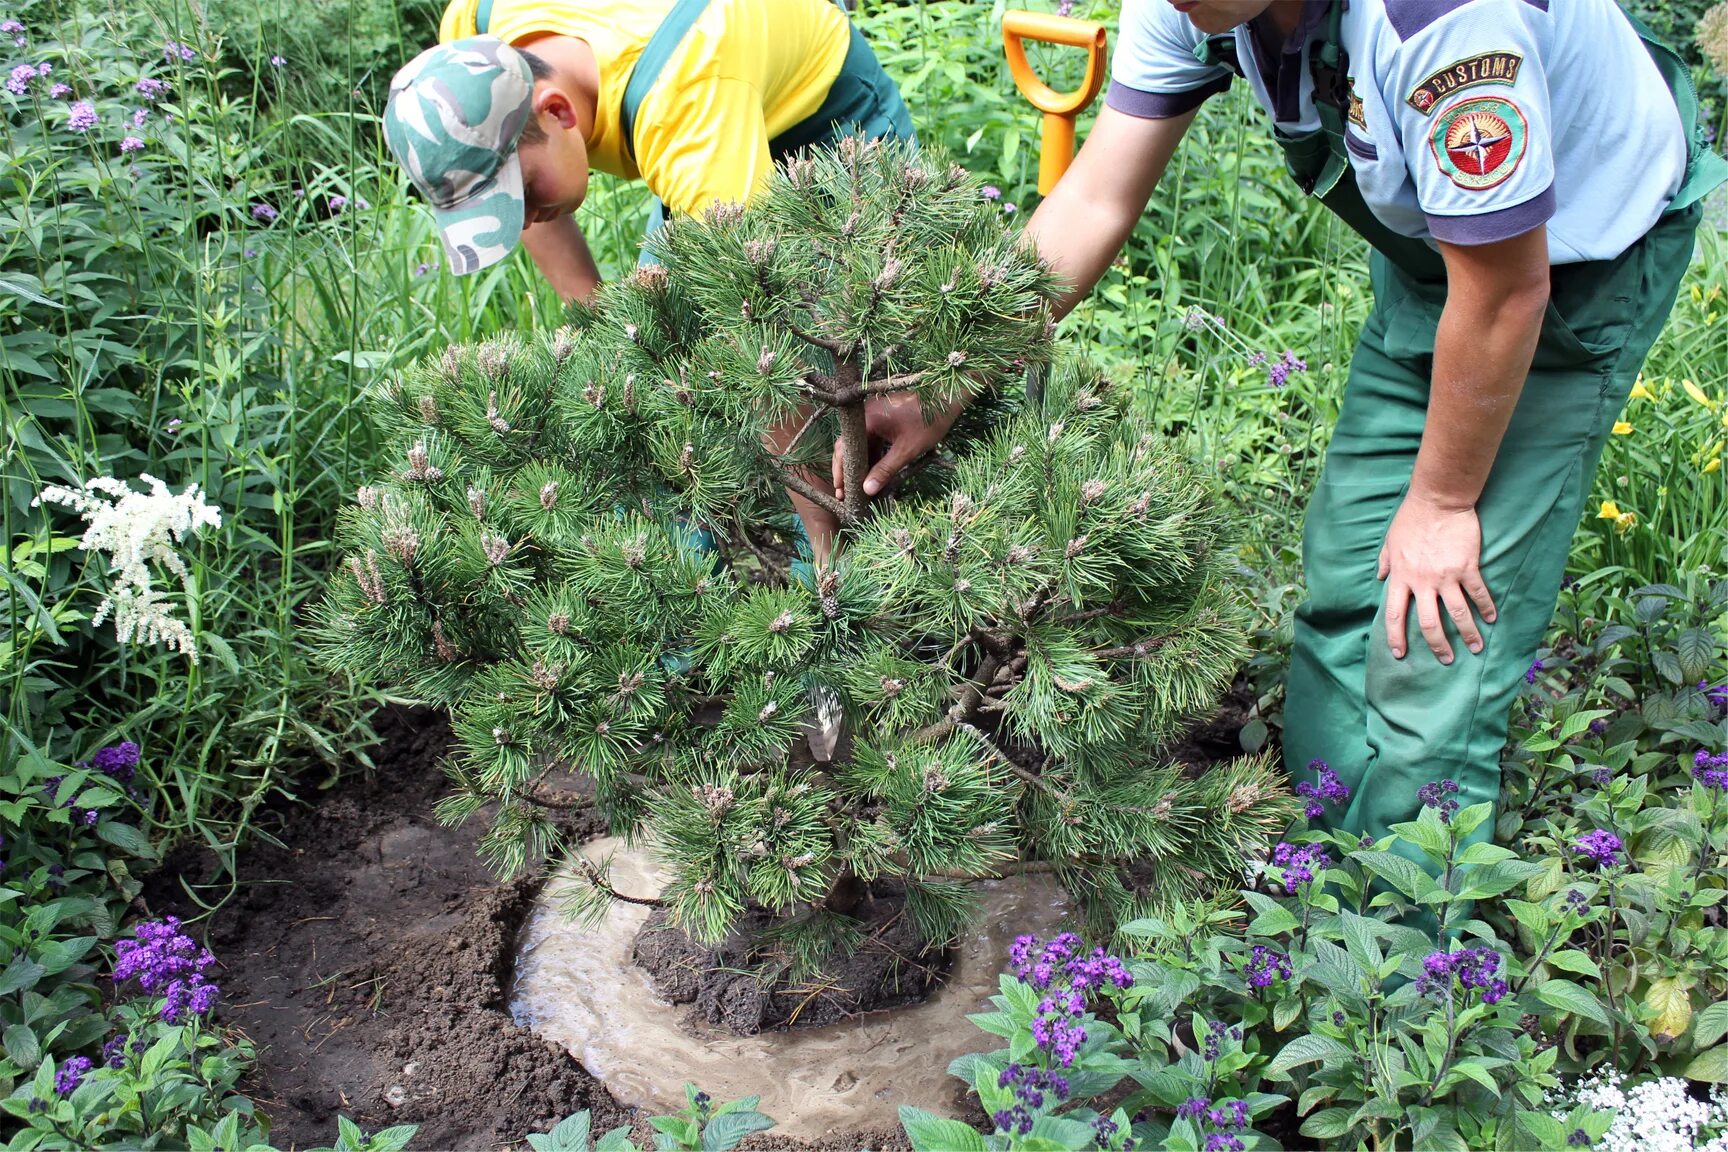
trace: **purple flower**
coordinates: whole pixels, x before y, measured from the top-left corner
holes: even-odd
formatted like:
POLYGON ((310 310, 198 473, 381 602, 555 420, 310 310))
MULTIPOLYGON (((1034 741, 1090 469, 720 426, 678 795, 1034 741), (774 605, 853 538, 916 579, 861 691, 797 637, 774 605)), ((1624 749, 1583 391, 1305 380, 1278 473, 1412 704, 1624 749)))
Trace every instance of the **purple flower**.
POLYGON ((329 208, 332 213, 340 213, 345 209, 348 203, 348 197, 339 194, 330 196, 328 203, 329 208))
POLYGON ((180 931, 181 921, 171 916, 159 921, 142 921, 134 927, 134 939, 121 939, 115 944, 116 960, 113 978, 116 985, 134 982, 147 994, 179 988, 171 1002, 183 1005, 203 983, 204 973, 216 963, 209 949, 202 949, 188 936, 180 931))
POLYGON ((1597 829, 1581 837, 1572 844, 1572 851, 1599 867, 1609 867, 1619 862, 1619 854, 1623 848, 1622 840, 1612 832, 1602 829, 1597 829))
POLYGON ((149 115, 148 109, 143 108, 134 109, 132 116, 132 123, 134 127, 142 127, 147 120, 149 115))
POLYGON ((251 209, 251 214, 254 219, 266 223, 272 222, 278 218, 279 211, 267 203, 260 202, 253 205, 251 209))
POLYGON ((71 1094, 79 1085, 84 1077, 92 1068, 92 1062, 88 1057, 74 1056, 62 1063, 56 1073, 54 1085, 56 1093, 63 1096, 71 1094))
POLYGON ((1002 194, 1000 188, 994 185, 985 185, 980 190, 980 196, 987 201, 995 202, 1001 199, 1002 194))
POLYGON ((1310 882, 1332 863, 1325 847, 1319 844, 1297 845, 1286 842, 1281 842, 1273 848, 1271 863, 1283 870, 1284 883, 1291 886, 1310 882))
POLYGON ((189 62, 195 59, 197 55, 196 51, 189 46, 173 40, 169 40, 164 43, 163 54, 165 62, 172 64, 177 59, 183 62, 189 62))
POLYGON ((1700 681, 1698 687, 1711 707, 1724 716, 1728 716, 1728 681, 1715 685, 1711 685, 1706 681, 1700 681))
POLYGON ((1011 202, 1007 202, 1002 205, 1002 211, 1004 215, 1014 215, 1017 211, 1017 205, 1011 202))
POLYGON ((64 99, 71 94, 73 90, 71 86, 61 82, 57 82, 50 89, 50 97, 54 99, 64 99))
POLYGON ((1702 748, 1695 753, 1692 774, 1696 780, 1706 788, 1728 792, 1728 752, 1713 755, 1702 748))
POLYGON ((1324 815, 1323 801, 1340 805, 1350 797, 1350 790, 1324 760, 1313 760, 1308 766, 1309 771, 1318 774, 1318 782, 1302 781, 1297 784, 1295 792, 1306 799, 1305 814, 1310 821, 1318 819, 1324 815))
POLYGON ((1295 356, 1293 352, 1286 350, 1281 359, 1270 361, 1266 366, 1269 385, 1275 388, 1284 387, 1291 372, 1304 372, 1308 369, 1306 361, 1295 356))
POLYGON ((103 1046, 101 1055, 106 1066, 113 1069, 119 1069, 124 1067, 126 1059, 125 1051, 127 1038, 125 1034, 119 1033, 108 1040, 103 1046))
POLYGON ((154 102, 159 100, 169 92, 171 85, 166 81, 150 77, 145 77, 136 82, 134 88, 138 95, 147 101, 154 102))
POLYGON ((286 59, 282 56, 277 54, 270 56, 269 63, 272 68, 281 69, 286 63, 286 59))
POLYGON ((1212 1132, 1207 1138, 1203 1146, 1203 1152, 1244 1152, 1245 1144, 1235 1134, 1224 1132, 1212 1132))
POLYGON ((1209 1109, 1206 1114, 1206 1121, 1217 1128, 1238 1130, 1247 1127, 1249 1118, 1247 1102, 1239 1100, 1226 1101, 1220 1106, 1209 1109))
POLYGON ((247 260, 253 259, 257 254, 256 250, 251 248, 245 248, 243 251, 243 258, 247 260))
POLYGON ((1218 1059, 1222 1051, 1223 1042, 1226 1038, 1239 1040, 1241 1036, 1240 1027, 1228 1027, 1220 1021, 1210 1021, 1203 1042, 1203 1056, 1208 1063, 1218 1059))
POLYGON ((1276 980, 1289 980, 1292 975, 1292 968, 1288 956, 1261 945, 1255 945, 1243 968, 1243 975, 1250 987, 1258 989, 1268 987, 1276 980))
POLYGON ((1209 1107, 1211 1102, 1208 1098, 1200 1097, 1191 1097, 1179 1106, 1176 1113, 1179 1118, 1197 1119, 1203 1115, 1209 1107))
POLYGON ((431 262, 423 262, 417 265, 414 275, 420 277, 437 270, 440 266, 438 262, 435 261, 431 262))
POLYGON ((1418 798, 1424 807, 1438 810, 1442 824, 1450 824, 1452 816, 1459 810, 1458 800, 1451 798, 1459 792, 1459 785, 1450 778, 1422 786, 1418 791, 1418 798))
POLYGON ((1524 678, 1528 685, 1533 685, 1536 683, 1538 676, 1545 668, 1543 661, 1539 659, 1533 661, 1527 669, 1524 678))
POLYGON ((166 426, 166 430, 170 433, 175 433, 182 425, 184 421, 180 418, 176 417, 169 420, 166 426))
POLYGON ((23 25, 15 19, 8 19, 0 22, 0 34, 7 35, 19 35, 24 33, 25 29, 23 25))
POLYGON ((1480 990, 1482 1002, 1489 1005, 1497 1004, 1509 991, 1506 981, 1498 976, 1502 960, 1498 953, 1488 948, 1473 948, 1451 953, 1440 951, 1432 952, 1423 960, 1423 975, 1418 979, 1417 990, 1421 995, 1445 998, 1451 995, 1454 979, 1464 991, 1480 990))
POLYGON ((78 101, 69 106, 67 128, 72 131, 82 133, 87 132, 96 125, 98 118, 97 114, 92 103, 88 101, 78 101))
POLYGON ((6 89, 13 94, 21 97, 27 95, 31 82, 38 77, 39 73, 35 67, 29 64, 19 64, 11 69, 9 77, 5 83, 6 89))
POLYGON ((141 757, 139 745, 131 741, 123 742, 100 749, 92 756, 90 766, 121 782, 131 782, 141 757))
POLYGON ((1076 0, 1060 0, 1056 10, 1056 15, 1060 17, 1066 17, 1070 16, 1076 4, 1076 0))
POLYGON ((123 138, 120 144, 120 149, 122 153, 130 153, 140 151, 145 147, 145 143, 143 139, 139 137, 130 135, 123 138))
POLYGON ((1564 900, 1565 910, 1577 914, 1582 914, 1589 908, 1589 901, 1583 892, 1575 888, 1567 890, 1564 900))

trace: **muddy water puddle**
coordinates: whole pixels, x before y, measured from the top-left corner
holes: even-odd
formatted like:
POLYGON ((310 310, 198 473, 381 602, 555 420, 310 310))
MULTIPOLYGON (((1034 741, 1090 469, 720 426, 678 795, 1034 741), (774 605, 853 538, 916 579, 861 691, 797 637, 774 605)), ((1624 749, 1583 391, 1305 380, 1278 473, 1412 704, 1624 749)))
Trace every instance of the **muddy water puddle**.
MULTIPOLYGON (((746 1037, 684 1020, 686 1009, 661 999, 630 958, 632 945, 649 909, 617 904, 598 928, 582 928, 565 917, 558 906, 562 873, 549 884, 522 932, 509 1004, 516 1022, 565 1047, 624 1104, 667 1113, 684 1107, 684 1084, 691 1081, 720 1101, 755 1094, 781 1134, 810 1139, 895 1122, 899 1106, 910 1105, 950 1116, 959 1114, 963 1086, 945 1073, 948 1062, 964 1053, 994 1049, 998 1040, 977 1029, 965 1016, 988 1009, 1013 937, 1026 932, 1047 936, 1062 925, 1068 898, 1049 876, 1021 876, 978 884, 983 912, 975 929, 962 940, 947 985, 923 1004, 824 1027, 746 1037)), ((648 852, 609 838, 590 842, 582 851, 594 860, 613 854, 612 879, 618 890, 634 894, 660 891, 663 876, 648 852)))

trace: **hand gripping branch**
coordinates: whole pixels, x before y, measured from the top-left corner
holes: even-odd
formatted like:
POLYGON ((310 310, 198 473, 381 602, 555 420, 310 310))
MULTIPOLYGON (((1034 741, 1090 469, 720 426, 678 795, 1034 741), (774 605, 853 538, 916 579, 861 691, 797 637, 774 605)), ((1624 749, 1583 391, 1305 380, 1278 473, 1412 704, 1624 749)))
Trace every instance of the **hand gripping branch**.
POLYGON ((1003 31, 1007 60, 1019 91, 1042 115, 1038 192, 1047 196, 1067 169, 1074 155, 1076 118, 1095 99, 1104 79, 1107 32, 1102 24, 1044 13, 1015 10, 1004 12, 1003 31), (1038 78, 1025 52, 1024 40, 1088 49, 1089 53, 1083 82, 1077 89, 1066 93, 1057 92, 1038 78))

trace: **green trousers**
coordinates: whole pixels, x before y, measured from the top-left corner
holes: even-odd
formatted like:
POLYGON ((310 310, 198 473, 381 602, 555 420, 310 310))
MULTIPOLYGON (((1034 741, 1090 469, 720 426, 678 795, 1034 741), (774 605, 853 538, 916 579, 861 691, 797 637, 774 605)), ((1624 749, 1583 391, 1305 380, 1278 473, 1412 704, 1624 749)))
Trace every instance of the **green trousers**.
POLYGON ((1534 362, 1477 507, 1483 540, 1480 568, 1498 610, 1497 623, 1482 626, 1485 649, 1472 656, 1442 613, 1457 656, 1449 667, 1433 657, 1411 612, 1404 659, 1393 659, 1384 638, 1384 586, 1377 578, 1378 553, 1409 483, 1427 416, 1434 340, 1446 286, 1412 280, 1376 254, 1372 263, 1376 306, 1365 323, 1351 364, 1342 411, 1306 515, 1303 552, 1308 600, 1298 609, 1285 712, 1284 753, 1294 779, 1313 778, 1312 761, 1325 761, 1352 790, 1346 808, 1328 813, 1331 826, 1378 836, 1421 811, 1417 790, 1429 781, 1455 780, 1461 805, 1497 801, 1509 709, 1552 618, 1569 550, 1603 445, 1671 308, 1691 256, 1700 209, 1695 205, 1667 216, 1617 260, 1555 267, 1551 302, 1534 362))

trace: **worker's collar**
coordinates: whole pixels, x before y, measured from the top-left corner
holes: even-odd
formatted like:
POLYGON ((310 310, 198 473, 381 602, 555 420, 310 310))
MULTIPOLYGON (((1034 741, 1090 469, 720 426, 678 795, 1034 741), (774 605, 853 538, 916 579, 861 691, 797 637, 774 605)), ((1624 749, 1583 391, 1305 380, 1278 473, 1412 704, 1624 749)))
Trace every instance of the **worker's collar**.
POLYGON ((1302 8, 1297 24, 1288 36, 1284 36, 1265 13, 1250 22, 1250 39, 1261 78, 1273 100, 1275 121, 1294 124, 1301 119, 1300 103, 1301 81, 1304 70, 1303 58, 1307 45, 1321 33, 1334 3, 1347 5, 1347 0, 1302 0, 1302 8))

